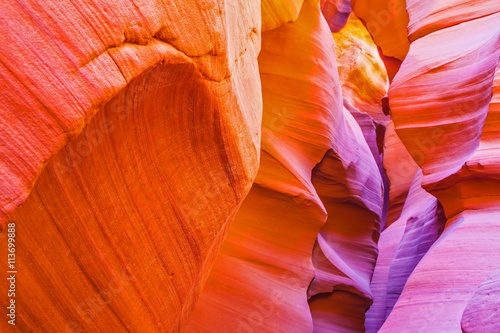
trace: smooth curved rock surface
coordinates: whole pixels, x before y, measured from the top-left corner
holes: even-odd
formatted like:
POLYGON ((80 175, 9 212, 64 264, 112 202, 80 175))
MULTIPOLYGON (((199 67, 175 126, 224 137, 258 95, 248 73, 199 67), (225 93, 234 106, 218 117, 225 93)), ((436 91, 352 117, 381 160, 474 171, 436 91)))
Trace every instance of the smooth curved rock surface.
POLYGON ((341 290, 337 290, 329 294, 321 294, 316 296, 311 302, 311 312, 315 320, 314 333, 327 333, 336 332, 340 333, 363 332, 364 328, 363 322, 364 318, 364 313, 360 310, 366 306, 366 300, 358 295, 341 290))
POLYGON ((336 69, 333 40, 327 24, 320 11, 319 1, 306 0, 296 22, 287 24, 262 34, 262 50, 259 56, 259 61, 264 107, 262 127, 262 148, 260 169, 252 189, 240 208, 226 238, 201 297, 190 319, 187 331, 198 332, 312 332, 313 324, 307 301, 307 290, 314 275, 311 256, 316 236, 328 216, 311 180, 312 170, 335 143, 333 139, 337 129, 343 129, 342 97, 336 69))
POLYGON ((499 266, 500 262, 499 250, 500 238, 498 234, 500 227, 500 213, 497 209, 488 211, 466 211, 454 217, 447 222, 446 227, 440 237, 420 262, 409 278, 399 299, 380 332, 427 332, 431 331, 448 332, 456 332, 461 330, 460 324, 463 311, 479 285, 484 281, 489 274, 499 266))
MULTIPOLYGON (((422 168, 424 175, 424 186, 440 181, 458 171, 479 145, 482 129, 488 110, 495 72, 500 54, 500 31, 497 24, 500 14, 494 14, 489 16, 444 29, 419 39, 412 43, 407 57, 389 88, 389 98, 392 118, 396 131, 415 161, 422 168), (407 102, 408 98, 412 98, 412 103, 407 102), (439 57, 434 56, 434 51, 438 53, 439 57), (462 38, 455 38, 458 33, 462 38)), ((448 216, 453 216, 451 212, 444 208, 448 216)))
POLYGON ((405 0, 351 0, 353 12, 362 20, 374 41, 379 47, 383 55, 403 61, 408 51, 410 44, 407 38, 407 28, 409 20, 405 0))
POLYGON ((335 50, 338 66, 338 71, 344 99, 348 100, 350 104, 360 111, 369 115, 374 121, 385 126, 389 123, 390 118, 383 113, 381 99, 387 94, 388 86, 387 75, 377 50, 376 46, 359 19, 352 14, 347 24, 339 33, 333 33, 335 44, 335 50))
POLYGON ((344 116, 346 124, 346 132, 340 126, 335 133, 333 149, 328 152, 322 162, 315 167, 312 178, 315 187, 329 215, 325 225, 321 229, 313 253, 313 263, 315 267, 316 275, 308 290, 315 331, 322 332, 343 332, 356 331, 364 327, 364 313, 373 301, 369 285, 376 257, 376 243, 379 237, 380 223, 383 216, 383 179, 379 168, 381 148, 379 139, 383 137, 384 127, 375 120, 384 118, 380 105, 380 97, 384 95, 387 84, 383 75, 379 75, 382 71, 379 56, 373 53, 374 47, 369 37, 358 20, 351 18, 344 29, 338 34, 333 34, 336 43, 335 48, 344 99, 344 116), (358 76, 359 82, 366 78, 364 88, 352 83, 352 78, 358 76), (342 320, 337 320, 348 312, 351 313, 342 320), (358 106, 359 110, 351 104, 350 99, 358 106))
POLYGON ((405 220, 405 230, 390 266, 387 285, 387 295, 385 317, 389 315, 402 292, 408 278, 429 249, 439 237, 443 230, 446 220, 443 210, 436 198, 429 194, 421 188, 422 172, 419 170, 416 175, 409 193, 400 219, 405 220))
MULTIPOLYGON (((5 18, 0 25, 2 49, 2 95, 3 121, 0 151, 2 163, 0 173, 5 183, 0 194, 1 221, 5 222, 6 216, 27 198, 34 183, 50 157, 78 135, 98 110, 139 74, 165 60, 184 58, 186 62, 192 62, 201 75, 215 82, 223 80, 235 72, 234 61, 245 48, 251 51, 247 54, 258 53, 259 23, 258 4, 241 4, 230 6, 212 1, 191 2, 177 8, 172 0, 159 6, 159 1, 133 3, 122 0, 111 3, 101 1, 88 3, 82 2, 48 3, 27 1, 3 3, 0 10, 5 18), (19 113, 19 109, 31 111, 19 113)), ((258 117, 254 116, 254 127, 258 122, 258 117)))
MULTIPOLYGON (((361 111, 352 106, 349 101, 344 99, 344 105, 345 109, 349 112, 358 124, 360 128, 377 165, 381 168, 382 162, 383 142, 385 134, 385 127, 381 124, 377 122, 371 117, 368 114, 361 111)), ((381 174, 384 172, 381 170, 381 174)))
POLYGON ((448 219, 444 231, 413 271, 408 280, 399 299, 380 332, 425 332, 430 330, 442 332, 460 332, 462 314, 469 301, 485 278, 498 267, 500 260, 498 253, 500 218, 498 207, 499 200, 498 171, 498 133, 499 37, 500 31, 494 22, 498 21, 498 14, 494 14, 446 28, 422 37, 412 43, 407 57, 389 90, 389 98, 396 131, 414 159, 424 171, 423 187, 440 201, 448 219), (429 56, 428 47, 442 45, 444 51, 439 58, 429 56), (401 92, 406 89, 406 97, 417 96, 412 104, 402 108, 401 92), (458 33, 462 34, 460 40, 450 37, 458 33))
POLYGON ((391 312, 394 305, 398 300, 408 278, 422 258, 437 239, 443 230, 446 220, 442 208, 434 197, 421 188, 422 173, 419 169, 415 176, 404 205, 400 218, 381 233, 380 251, 371 285, 374 298, 374 305, 367 311, 366 322, 366 332, 377 332, 391 312))
POLYGON ((2 20, 2 84, 1 187, 2 223, 15 220, 17 227, 17 264, 25 269, 19 273, 19 311, 16 327, 23 331, 107 331, 111 329, 155 332, 179 330, 193 307, 232 219, 251 186, 257 171, 260 147, 261 96, 257 60, 260 44, 259 3, 218 3, 214 1, 189 2, 177 8, 174 3, 139 2, 45 3, 29 2, 2 3, 2 15, 10 15, 8 20, 2 20))
POLYGON ((408 152, 395 131, 393 122, 391 121, 386 129, 384 141, 383 158, 383 163, 388 185, 388 211, 386 221, 386 226, 390 225, 399 219, 404 206, 407 200, 408 193, 411 187, 419 168, 408 152))
POLYGON ((406 225, 406 219, 399 219, 387 227, 381 234, 378 243, 378 254, 376 263, 370 284, 370 289, 372 293, 373 303, 366 312, 365 319, 365 331, 369 333, 376 333, 383 324, 386 318, 386 307, 388 280, 390 266, 402 238, 406 225))
POLYGON ((421 37, 442 29, 491 15, 500 12, 500 2, 493 0, 487 0, 479 2, 471 0, 432 0, 428 1, 406 0, 407 10, 409 16, 408 29, 408 39, 412 42, 421 37))
MULTIPOLYGON (((315 330, 324 324, 334 329, 346 324, 314 317, 318 312, 312 310, 312 319, 307 312, 307 295, 309 289, 311 310, 316 307, 315 293, 330 292, 339 284, 352 285, 352 292, 345 300, 355 297, 359 301, 357 294, 369 295, 368 285, 375 259, 375 243, 381 211, 382 189, 379 171, 359 126, 349 112, 344 109, 334 55, 334 44, 317 2, 306 1, 297 22, 263 33, 262 51, 259 57, 264 103, 261 167, 253 188, 241 207, 229 232, 201 298, 191 318, 190 330, 203 332, 215 327, 221 331, 303 332, 315 330), (311 253, 316 235, 327 218, 327 213, 339 216, 340 210, 346 215, 355 214, 356 218, 330 220, 322 230, 313 254, 314 271, 311 265, 311 253), (354 154, 349 148, 355 146, 359 152, 354 154), (328 259, 322 255, 322 248, 327 252, 328 259), (309 287, 309 282, 315 276, 314 282, 309 287), (357 238, 355 245, 348 243, 357 238), (367 212, 357 212, 361 208, 367 212)), ((364 313, 369 303, 365 302, 356 309, 358 320, 351 325, 363 326, 364 313)), ((328 309, 330 316, 341 316, 344 310, 328 309)))
POLYGON ((498 313, 500 306, 500 268, 494 271, 478 288, 468 303, 464 311, 461 322, 462 332, 467 333, 493 332, 500 327, 500 317, 498 313))
POLYGON ((338 32, 342 30, 346 25, 352 10, 351 7, 351 0, 321 0, 321 10, 323 15, 328 23, 329 27, 332 32, 338 32))
POLYGON ((262 24, 262 31, 266 31, 275 29, 286 23, 296 22, 300 11, 303 4, 304 0, 261 0, 262 24))
POLYGON ((492 94, 487 115, 482 131, 479 146, 475 151, 468 159, 459 171, 435 185, 429 185, 429 190, 433 192, 440 200, 450 214, 469 209, 486 209, 498 207, 500 199, 500 168, 498 167, 500 162, 500 139, 499 135, 500 113, 500 69, 497 69, 493 83, 492 94))
MULTIPOLYGON (((161 332, 494 332, 500 327, 497 318, 500 251, 500 4, 497 0, 352 0, 311 0, 81 1, 65 2, 24 0, 0 3, 0 256, 7 257, 7 221, 17 225, 18 309, 15 331, 80 332, 136 331, 161 332)), ((2 288, 1 304, 10 301, 2 288)), ((8 271, 7 262, 1 259, 0 270, 8 271)), ((3 319, 1 332, 12 329, 3 319)))

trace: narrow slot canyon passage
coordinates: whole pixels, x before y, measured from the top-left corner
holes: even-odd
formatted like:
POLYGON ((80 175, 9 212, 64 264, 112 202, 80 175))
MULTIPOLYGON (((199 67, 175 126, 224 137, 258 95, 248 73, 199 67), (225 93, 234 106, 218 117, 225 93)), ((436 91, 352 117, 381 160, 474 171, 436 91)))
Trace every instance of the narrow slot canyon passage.
POLYGON ((0 332, 359 333, 500 333, 500 26, 499 0, 470 1, 464 0, 106 0, 67 2, 22 0, 0 4, 0 257, 0 270, 5 273, 0 300, 6 314, 0 322, 0 332))

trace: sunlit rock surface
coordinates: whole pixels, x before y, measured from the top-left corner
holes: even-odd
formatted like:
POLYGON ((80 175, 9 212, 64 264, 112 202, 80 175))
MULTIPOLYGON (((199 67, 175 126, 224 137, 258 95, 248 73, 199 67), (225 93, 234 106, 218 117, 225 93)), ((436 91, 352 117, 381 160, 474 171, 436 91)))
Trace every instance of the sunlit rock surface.
MULTIPOLYGON (((261 91, 257 60, 260 47, 260 4, 255 2, 218 3, 214 1, 185 2, 179 7, 173 3, 116 1, 112 2, 63 3, 30 1, 1 3, 1 135, 1 222, 13 221, 17 224, 18 304, 17 328, 21 331, 61 332, 66 331, 175 331, 182 327, 202 288, 230 223, 251 186, 257 171, 260 151, 261 91)), ((7 294, 2 288, 2 302, 7 301, 7 294)), ((6 260, 2 260, 2 271, 7 271, 6 260)), ((1 332, 9 325, 2 319, 1 332)))
POLYGON ((304 0, 261 0, 262 24, 262 31, 266 31, 274 29, 286 23, 293 22, 297 19, 304 0))
POLYGON ((394 122, 396 131, 415 161, 422 167, 424 174, 424 184, 435 183, 457 172, 479 145, 482 129, 488 110, 491 94, 493 79, 498 63, 500 51, 500 32, 497 25, 500 14, 496 14, 447 28, 421 38, 412 43, 409 53, 389 89, 389 98, 392 118, 394 122), (438 48, 439 57, 433 56, 431 50, 438 48), (461 39, 453 38, 455 34, 461 34, 461 39), (412 103, 407 102, 408 98, 412 98, 412 103))
MULTIPOLYGON (((7 222, 16 223, 17 309, 16 327, 1 320, 0 331, 83 332, 412 332, 499 332, 500 199, 500 3, 496 0, 261 0, 130 1, 64 2, 24 0, 0 4, 0 234, 1 271, 7 272, 7 222)), ((2 287, 2 307, 9 302, 7 290, 2 287)))
POLYGON ((333 33, 335 44, 335 50, 337 58, 339 76, 344 99, 348 100, 350 104, 362 112, 366 113, 377 122, 385 126, 389 122, 390 118, 383 113, 381 99, 386 95, 388 87, 387 75, 383 63, 380 58, 377 49, 368 33, 361 23, 355 16, 351 16, 348 23, 345 28, 338 33, 333 33))
POLYGON ((479 2, 471 0, 432 0, 428 1, 410 0, 406 0, 406 5, 409 18, 408 27, 408 37, 411 42, 421 37, 442 29, 491 15, 500 12, 500 2, 493 0, 486 0, 479 2))
POLYGON ((499 247, 500 235, 498 169, 499 154, 498 107, 498 71, 500 51, 500 36, 498 7, 490 3, 455 2, 456 6, 470 9, 465 16, 456 14, 455 9, 440 11, 445 2, 432 7, 419 6, 416 2, 408 3, 412 40, 409 51, 389 89, 390 110, 397 134, 423 172, 422 187, 439 200, 448 219, 444 230, 410 275, 394 308, 379 332, 455 332, 461 330, 461 324, 477 331, 488 331, 490 321, 481 321, 470 307, 466 316, 464 310, 469 302, 476 305, 481 295, 481 283, 500 265, 499 247), (429 30, 426 24, 434 20, 441 22, 429 30), (477 326, 470 324, 472 316, 477 316, 477 326), (414 19, 425 12, 426 18, 414 19))
POLYGON ((498 96, 499 76, 497 71, 487 116, 479 146, 461 169, 451 176, 426 187, 439 198, 449 219, 443 233, 411 274, 396 305, 382 328, 381 332, 401 331, 406 332, 436 330, 444 332, 452 332, 460 330, 461 321, 471 331, 487 331, 492 324, 479 315, 477 322, 471 324, 471 316, 478 316, 470 307, 466 316, 462 320, 462 313, 469 302, 478 303, 481 293, 481 284, 500 264, 499 248, 500 214, 498 207, 498 154, 498 115, 498 96), (475 293, 480 293, 472 302, 471 300, 475 293))
MULTIPOLYGON (((383 182, 379 167, 381 147, 379 147, 377 137, 383 138, 383 127, 374 119, 384 119, 381 108, 377 106, 387 87, 385 76, 377 76, 382 72, 380 60, 376 54, 370 53, 374 48, 359 22, 354 17, 340 34, 333 34, 336 41, 336 51, 340 80, 344 97, 345 111, 350 111, 345 116, 360 144, 351 143, 347 146, 341 145, 327 154, 325 158, 313 171, 313 183, 329 214, 326 224, 321 230, 313 254, 313 260, 316 270, 316 276, 309 287, 310 303, 316 332, 344 332, 359 331, 363 326, 365 310, 372 304, 372 297, 369 285, 377 252, 375 245, 379 237, 380 222, 383 214, 383 182), (354 78, 362 80, 367 77, 366 85, 362 91, 350 81, 354 78), (354 151, 358 154, 356 161, 352 160, 354 151), (360 125, 360 131, 354 124, 360 125), (364 141, 370 150, 366 150, 364 141)), ((335 137, 337 142, 346 142, 348 137, 338 130, 335 137)))
POLYGON ((332 32, 339 32, 343 28, 344 28, 348 20, 352 10, 350 0, 321 0, 321 9, 322 13, 326 20, 332 32))
POLYGON ((408 194, 419 168, 399 138, 394 128, 394 124, 392 122, 388 124, 385 132, 383 152, 383 161, 384 169, 387 179, 388 201, 388 209, 386 221, 386 226, 390 225, 399 219, 407 199, 408 194))
POLYGON ((470 333, 490 331, 492 332, 496 330, 500 327, 500 319, 498 315, 498 311, 500 304, 500 268, 498 268, 480 285, 468 303, 464 311, 461 322, 462 331, 466 333, 470 333))
POLYGON ((409 46, 409 42, 407 38, 407 28, 409 20, 406 8, 406 4, 404 0, 351 0, 353 11, 364 23, 368 31, 372 36, 374 41, 380 48, 383 55, 403 61, 408 51, 409 46))
POLYGON ((363 325, 365 308, 369 305, 369 281, 374 264, 382 199, 381 178, 374 159, 359 127, 352 116, 344 107, 336 67, 334 42, 325 20, 320 13, 318 2, 306 1, 297 21, 262 34, 262 49, 259 59, 264 104, 261 164, 254 186, 239 211, 224 243, 203 293, 191 318, 190 330, 197 331, 221 330, 251 332, 305 332, 325 326, 334 330, 337 323, 322 320, 320 313, 340 317, 345 310, 322 308, 320 299, 313 296, 319 293, 330 293, 340 285, 350 285, 350 292, 335 294, 334 298, 364 300, 353 303, 358 317, 355 325, 363 325), (308 289, 311 297, 312 319, 307 301, 308 289), (313 251, 315 239, 324 223, 313 251), (326 217, 331 212, 337 219, 326 217))
POLYGON ((400 217, 387 229, 383 232, 379 245, 380 252, 371 285, 375 304, 367 311, 366 332, 377 332, 386 318, 391 312, 394 305, 398 300, 407 280, 419 262, 442 232, 446 220, 442 208, 434 197, 421 188, 422 174, 419 170, 415 176, 407 197, 400 217))

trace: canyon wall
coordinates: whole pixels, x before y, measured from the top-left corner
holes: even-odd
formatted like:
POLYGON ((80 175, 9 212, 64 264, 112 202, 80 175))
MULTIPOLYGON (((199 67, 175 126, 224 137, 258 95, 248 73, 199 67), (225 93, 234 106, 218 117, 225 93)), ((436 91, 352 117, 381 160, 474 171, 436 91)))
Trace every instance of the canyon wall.
MULTIPOLYGON (((500 329, 497 313, 500 296, 500 5, 498 1, 442 0, 315 0, 79 1, 67 2, 25 0, 0 4, 0 108, 0 198, 1 256, 7 257, 7 224, 16 224, 17 316, 15 328, 2 319, 1 331, 82 332, 132 331, 164 332, 491 332, 500 329)), ((2 285, 2 305, 10 302, 2 285)), ((1 271, 9 271, 6 260, 1 260, 1 271)))
MULTIPOLYGON (((394 25, 399 15, 408 15, 408 39, 410 45, 389 88, 388 98, 395 134, 407 150, 398 159, 412 160, 404 170, 420 169, 418 178, 429 199, 414 199, 415 192, 423 189, 414 189, 416 177, 408 190, 409 179, 414 172, 398 172, 397 167, 388 163, 396 142, 396 138, 386 137, 384 163, 390 183, 390 198, 398 198, 396 202, 389 202, 388 224, 393 223, 382 235, 379 245, 380 253, 372 283, 376 305, 367 314, 367 332, 449 332, 466 331, 483 332, 498 329, 498 322, 484 308, 491 298, 498 299, 498 295, 484 297, 484 292, 495 278, 494 272, 500 265, 499 246, 499 218, 498 153, 499 135, 497 114, 498 104, 498 72, 500 52, 499 2, 443 1, 420 2, 407 0, 405 12, 394 12, 394 25)), ((381 40, 395 37, 390 25, 377 20, 378 11, 360 14, 373 36, 380 35, 381 40)), ((379 45, 384 55, 390 54, 388 50, 381 41, 379 45)), ((407 50, 401 45, 400 52, 407 50)))
MULTIPOLYGON (((259 165, 262 98, 257 59, 260 49, 260 2, 187 1, 179 7, 176 2, 142 1, 53 2, 22 1, 1 3, 1 76, 2 124, 0 137, 1 175, 1 221, 5 240, 6 222, 14 222, 17 227, 18 303, 17 330, 57 332, 66 331, 175 331, 182 328, 200 293, 226 232, 243 199, 251 188, 259 165)), ((2 304, 9 301, 2 284, 2 304)), ((2 271, 8 271, 6 260, 2 260, 2 271)), ((8 257, 2 241, 2 256, 8 257)), ((2 331, 8 324, 2 319, 2 331)))

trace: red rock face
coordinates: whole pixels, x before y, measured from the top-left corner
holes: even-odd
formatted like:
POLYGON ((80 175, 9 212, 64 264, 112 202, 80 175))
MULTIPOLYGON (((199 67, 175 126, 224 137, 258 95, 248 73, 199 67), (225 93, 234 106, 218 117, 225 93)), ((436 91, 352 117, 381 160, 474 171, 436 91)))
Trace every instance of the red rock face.
POLYGON ((480 285, 467 305, 461 320, 462 331, 467 333, 470 332, 495 331, 500 325, 499 319, 497 315, 499 303, 500 283, 500 270, 497 269, 480 285))
POLYGON ((346 24, 352 11, 351 6, 351 2, 348 0, 321 0, 321 10, 323 15, 327 21, 331 31, 334 32, 339 32, 346 24))
MULTIPOLYGON (((375 243, 381 211, 382 186, 379 171, 358 124, 342 104, 342 95, 336 68, 334 43, 325 20, 320 13, 318 3, 306 0, 296 22, 262 33, 262 50, 259 56, 259 63, 264 103, 261 162, 259 172, 252 189, 242 205, 223 245, 202 295, 192 315, 189 331, 204 331, 208 325, 216 331, 267 332, 308 332, 330 324, 323 321, 316 311, 309 312, 309 305, 315 308, 320 302, 315 294, 330 293, 341 284, 352 289, 347 298, 362 294, 366 299, 354 309, 361 318, 355 322, 362 325, 371 274, 375 258, 375 243), (357 218, 327 218, 328 214, 340 209, 352 212, 357 218), (359 153, 353 155, 349 148, 357 149, 359 153)), ((323 309, 331 316, 339 316, 343 310, 323 309)))
POLYGON ((15 299, 15 321, 0 320, 0 331, 83 332, 461 332, 499 332, 500 200, 500 11, 499 1, 437 0, 373 0, 151 1, 45 2, 30 0, 0 4, 0 230, 0 269, 10 280, 0 299, 4 309, 15 299), (15 265, 6 260, 15 247, 15 265))
MULTIPOLYGON (((394 332, 437 332, 474 331, 496 331, 500 327, 480 302, 488 304, 489 300, 483 296, 485 288, 495 293, 494 283, 484 280, 499 266, 498 245, 498 189, 497 182, 498 158, 497 95, 499 56, 499 29, 491 23, 498 20, 499 6, 488 2, 480 4, 463 1, 423 3, 408 0, 407 5, 410 48, 389 89, 390 110, 396 134, 423 172, 422 187, 440 202, 448 219, 443 232, 434 242, 440 231, 438 227, 443 219, 427 210, 419 213, 419 218, 426 220, 419 229, 420 236, 414 235, 408 228, 408 219, 404 233, 400 222, 412 200, 412 190, 406 193, 407 175, 394 173, 389 166, 387 153, 384 160, 389 179, 400 180, 396 183, 392 182, 389 190, 407 196, 399 219, 383 233, 379 245, 381 251, 372 282, 375 301, 374 306, 367 314, 367 331, 394 332), (408 250, 417 246, 421 249, 410 256, 408 250), (457 15, 458 8, 467 8, 465 15, 457 15), (401 253, 404 262, 399 262, 397 253, 401 253), (451 37, 460 33, 460 39, 451 37), (398 298, 397 290, 403 291, 398 298)), ((389 205, 389 217, 392 221, 396 216, 389 205)), ((386 140, 388 150, 390 141, 386 140)))
MULTIPOLYGON (((257 62, 260 45, 260 17, 258 4, 234 4, 231 8, 215 2, 191 3, 178 7, 173 4, 114 2, 49 4, 34 1, 23 4, 2 4, 2 81, 1 190, 2 225, 11 220, 17 224, 17 263, 19 267, 17 328, 22 331, 101 331, 110 329, 140 331, 174 331, 182 327, 200 292, 229 225, 252 184, 257 171, 260 147, 261 91, 257 62)), ((2 255, 7 256, 6 244, 2 239, 2 255)), ((7 293, 2 292, 2 303, 8 302, 7 293)), ((2 260, 2 270, 7 271, 7 261, 2 260)))
POLYGON ((417 265, 428 251, 431 246, 439 237, 446 221, 442 208, 436 199, 421 188, 422 173, 420 169, 415 176, 406 198, 399 218, 384 231, 379 242, 379 255, 371 284, 374 300, 373 306, 368 311, 366 317, 366 332, 378 332, 387 317, 391 312, 405 286, 407 280, 417 265))

